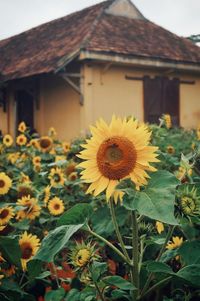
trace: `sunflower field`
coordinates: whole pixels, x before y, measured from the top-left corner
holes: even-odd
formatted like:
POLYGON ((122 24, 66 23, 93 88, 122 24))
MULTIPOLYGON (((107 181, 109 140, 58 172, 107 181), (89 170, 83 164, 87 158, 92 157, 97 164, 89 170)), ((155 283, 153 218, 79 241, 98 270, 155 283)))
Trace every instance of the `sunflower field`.
POLYGON ((170 115, 162 115, 159 125, 142 124, 130 116, 123 119, 113 116, 109 125, 100 119, 95 126, 91 126, 91 134, 86 137, 77 139, 70 143, 66 141, 58 141, 55 128, 50 128, 47 136, 32 135, 29 129, 23 121, 19 125, 16 140, 9 134, 0 137, 0 301, 71 301, 148 300, 165 301, 200 300, 200 127, 196 130, 186 130, 172 126, 170 115))

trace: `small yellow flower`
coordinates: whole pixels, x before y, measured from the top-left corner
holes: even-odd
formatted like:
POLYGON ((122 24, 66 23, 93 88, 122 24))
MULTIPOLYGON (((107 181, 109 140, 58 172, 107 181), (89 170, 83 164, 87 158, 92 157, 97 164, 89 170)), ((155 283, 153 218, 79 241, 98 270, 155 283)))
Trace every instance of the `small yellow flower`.
POLYGON ((27 219, 33 220, 40 215, 40 212, 41 208, 38 204, 37 200, 35 198, 31 198, 30 195, 29 196, 25 196, 20 199, 17 201, 17 205, 21 207, 21 206, 25 209, 22 209, 17 212, 16 219, 21 220, 26 218, 27 219))
POLYGON ((55 138, 57 135, 57 133, 54 127, 50 127, 48 133, 50 137, 55 138))
POLYGON ((51 194, 50 190, 51 192, 51 187, 49 184, 44 190, 44 200, 43 200, 46 208, 46 205, 48 202, 50 198, 51 194))
POLYGON ((26 145, 27 141, 27 137, 23 134, 19 134, 21 135, 17 136, 16 141, 16 143, 20 146, 26 145))
POLYGON ((22 172, 21 175, 20 182, 23 183, 31 183, 31 181, 28 175, 27 175, 22 172))
POLYGON ((164 226, 162 222, 156 221, 156 228, 158 233, 161 234, 164 230, 164 226))
POLYGON ((20 154, 18 151, 17 153, 12 153, 7 155, 9 156, 7 157, 9 162, 11 162, 13 164, 17 163, 15 162, 20 158, 20 154))
POLYGON ((7 134, 3 137, 3 144, 7 147, 8 147, 12 146, 13 142, 13 139, 11 135, 7 134))
POLYGON ((55 197, 49 201, 48 206, 49 211, 51 214, 56 216, 61 214, 63 213, 65 208, 64 209, 64 204, 62 200, 57 197, 55 197))
POLYGON ((77 270, 83 268, 93 261, 98 259, 99 257, 97 254, 97 250, 95 250, 95 245, 92 245, 90 242, 87 244, 83 242, 81 243, 76 242, 76 246, 72 249, 70 257, 72 265, 75 267, 76 267, 77 270))
POLYGON ((167 129, 170 129, 172 127, 171 116, 168 114, 164 114, 164 118, 165 124, 167 129))
POLYGON ((68 153, 70 149, 70 143, 66 142, 63 142, 62 145, 63 151, 64 153, 68 153))
POLYGON ((77 172, 73 172, 68 176, 68 180, 71 181, 75 181, 78 177, 78 176, 77 172))
POLYGON ((20 236, 19 243, 22 255, 21 261, 23 270, 26 271, 27 267, 27 262, 31 260, 33 256, 37 253, 38 250, 40 245, 40 241, 36 235, 29 234, 25 231, 21 237, 20 236))
POLYGON ((59 185, 63 185, 65 181, 64 175, 61 169, 57 167, 56 168, 52 168, 51 170, 48 178, 50 179, 51 186, 55 187, 59 185))
POLYGON ((9 176, 4 173, 5 172, 0 172, 0 195, 2 195, 7 194, 12 185, 12 181, 9 176))
POLYGON ((35 166, 40 165, 41 161, 41 157, 39 156, 37 156, 33 158, 32 161, 33 165, 35 166))
POLYGON ((24 133, 26 131, 27 127, 25 123, 25 122, 22 121, 19 125, 18 127, 18 131, 22 133, 24 133))
POLYGON ((166 247, 166 249, 170 250, 175 249, 181 246, 183 242, 183 237, 173 236, 172 239, 172 241, 169 241, 166 247))
POLYGON ((172 145, 168 145, 167 148, 167 153, 172 154, 176 153, 175 152, 175 150, 173 146, 172 145))
POLYGON ((38 139, 31 139, 28 145, 26 146, 31 146, 37 149, 39 148, 39 146, 38 139))
POLYGON ((66 160, 66 157, 62 155, 57 156, 59 155, 55 156, 55 162, 62 161, 66 160))
POLYGON ((7 207, 0 208, 0 226, 6 225, 13 217, 14 215, 14 211, 12 207, 11 206, 7 206, 7 207))

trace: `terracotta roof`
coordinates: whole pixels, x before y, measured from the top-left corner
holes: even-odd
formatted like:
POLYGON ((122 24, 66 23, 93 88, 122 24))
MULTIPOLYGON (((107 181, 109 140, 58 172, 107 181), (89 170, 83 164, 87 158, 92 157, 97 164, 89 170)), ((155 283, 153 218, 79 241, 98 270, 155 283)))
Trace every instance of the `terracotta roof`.
POLYGON ((56 20, 52 21, 0 42, 0 73, 2 73, 6 80, 22 77, 26 77, 31 75, 56 71, 61 62, 63 61, 74 52, 83 49, 91 51, 113 54, 121 54, 127 56, 152 58, 194 64, 200 64, 200 48, 186 39, 180 37, 145 19, 134 19, 106 14, 105 9, 115 0, 109 0, 56 20))

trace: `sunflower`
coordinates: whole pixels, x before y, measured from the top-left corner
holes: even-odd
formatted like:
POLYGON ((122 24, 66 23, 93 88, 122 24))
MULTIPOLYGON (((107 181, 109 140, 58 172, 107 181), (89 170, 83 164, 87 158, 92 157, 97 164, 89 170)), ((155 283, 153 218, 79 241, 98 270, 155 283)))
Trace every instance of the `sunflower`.
POLYGON ((7 158, 9 162, 11 162, 13 164, 17 163, 15 162, 20 158, 20 154, 21 153, 18 152, 14 153, 8 154, 7 158))
POLYGON ((12 185, 12 181, 9 176, 7 176, 4 172, 0 172, 0 195, 2 195, 7 194, 12 185))
POLYGON ((77 270, 85 267, 92 262, 99 259, 99 257, 97 254, 97 250, 95 250, 95 245, 92 245, 91 242, 87 243, 87 244, 83 242, 81 243, 76 242, 76 246, 71 249, 71 252, 70 257, 71 263, 76 269, 77 270))
POLYGON ((29 146, 31 146, 37 149, 39 148, 39 146, 38 139, 31 139, 28 145, 29 146))
POLYGON ((39 156, 35 156, 32 160, 33 165, 35 166, 40 165, 41 161, 41 157, 39 156))
POLYGON ((186 216, 195 216, 195 215, 199 216, 200 210, 200 197, 197 192, 197 190, 194 186, 191 190, 188 185, 183 189, 183 191, 179 191, 177 196, 178 200, 178 205, 181 213, 186 216))
POLYGON ((59 215, 63 213, 65 208, 64 209, 64 204, 62 200, 57 197, 55 197, 49 201, 48 206, 49 211, 51 214, 57 216, 55 215, 59 215))
POLYGON ((68 180, 71 181, 75 181, 78 177, 78 176, 77 172, 73 172, 68 176, 68 180))
POLYGON ((166 245, 166 249, 170 250, 175 249, 181 246, 183 242, 183 237, 173 236, 172 239, 172 241, 168 242, 167 247, 166 245))
POLYGON ((62 145, 63 151, 64 153, 68 153, 70 149, 70 143, 66 142, 63 142, 62 145))
POLYGON ((34 193, 33 189, 30 184, 31 183, 23 183, 19 185, 18 184, 17 191, 17 195, 20 200, 23 197, 27 196, 34 197, 34 193))
POLYGON ((19 134, 21 135, 17 136, 16 141, 16 143, 20 146, 26 145, 27 141, 27 137, 23 134, 19 134))
POLYGON ((172 145, 168 145, 166 151, 167 149, 167 153, 172 154, 176 153, 175 152, 175 150, 173 146, 172 145))
POLYGON ((7 206, 7 207, 0 208, 0 226, 6 225, 14 215, 14 211, 12 207, 11 206, 7 206))
POLYGON ((50 137, 55 138, 57 135, 57 133, 54 127, 50 127, 48 133, 50 137))
POLYGON ((50 198, 51 192, 50 193, 51 187, 49 184, 46 188, 45 186, 44 193, 44 200, 43 200, 46 208, 46 205, 48 202, 50 198))
POLYGON ((86 160, 78 165, 84 169, 81 173, 81 177, 85 182, 90 183, 87 193, 92 193, 96 196, 103 191, 106 190, 107 201, 112 196, 120 180, 127 178, 129 178, 134 182, 137 187, 147 184, 147 179, 150 176, 145 171, 155 171, 157 170, 148 163, 153 162, 158 162, 157 155, 155 152, 158 148, 153 146, 148 146, 151 134, 147 129, 145 125, 138 125, 138 121, 131 118, 129 120, 117 118, 114 115, 110 125, 107 125, 102 119, 98 122, 96 127, 91 127, 92 137, 86 141, 87 143, 83 146, 84 150, 77 156, 84 160, 86 160))
POLYGON ((156 221, 156 229, 159 234, 161 234, 164 230, 164 226, 162 222, 156 221))
POLYGON ((18 131, 22 133, 24 133, 26 131, 27 127, 24 121, 22 121, 18 126, 18 131))
POLYGON ((53 145, 53 142, 51 138, 47 136, 45 136, 41 137, 38 141, 38 144, 40 149, 42 152, 46 152, 50 151, 53 145))
POLYGON ((69 176, 73 171, 74 173, 77 165, 76 163, 72 161, 72 162, 69 163, 66 167, 65 172, 66 176, 69 176))
POLYGON ((8 147, 12 146, 13 142, 13 139, 11 135, 7 134, 3 137, 3 144, 7 147, 8 147))
POLYGON ((163 116, 165 124, 167 129, 170 129, 172 127, 171 116, 168 114, 164 114, 164 116, 163 116))
POLYGON ((61 169, 57 167, 56 168, 52 168, 51 170, 48 178, 50 179, 51 186, 56 187, 58 185, 63 185, 65 181, 64 175, 61 169))
POLYGON ((23 183, 31 183, 31 181, 28 175, 27 175, 22 172, 21 173, 20 182, 23 183))
POLYGON ((20 236, 19 243, 22 254, 21 262, 23 270, 25 271, 27 266, 27 262, 32 259, 32 257, 36 254, 38 250, 40 245, 40 241, 37 237, 36 235, 29 234, 25 231, 21 237, 20 236))
POLYGON ((29 196, 25 196, 20 199, 17 201, 17 205, 20 206, 24 207, 24 209, 19 210, 17 213, 16 219, 20 220, 26 218, 32 220, 34 220, 38 215, 39 217, 41 208, 38 204, 37 200, 35 198, 31 198, 30 194, 29 196))

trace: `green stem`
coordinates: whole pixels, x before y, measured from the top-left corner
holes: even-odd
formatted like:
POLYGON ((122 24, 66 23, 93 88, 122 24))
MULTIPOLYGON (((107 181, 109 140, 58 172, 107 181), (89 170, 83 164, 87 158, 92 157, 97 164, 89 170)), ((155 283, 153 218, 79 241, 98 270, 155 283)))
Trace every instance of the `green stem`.
MULTIPOLYGON (((164 243, 161 248, 159 253, 155 261, 158 262, 160 259, 162 255, 165 250, 167 244, 169 240, 173 233, 175 226, 169 226, 168 232, 164 243)), ((144 294, 150 283, 152 279, 153 273, 150 273, 145 285, 144 285, 143 289, 141 293, 141 297, 143 297, 144 294)))
POLYGON ((102 241, 112 249, 114 249, 112 250, 116 252, 114 253, 116 253, 130 266, 132 266, 132 264, 130 260, 127 260, 127 259, 122 252, 118 249, 111 243, 103 237, 91 230, 92 229, 88 226, 90 225, 87 225, 88 227, 87 231, 92 235, 96 237, 97 238, 102 241))
POLYGON ((94 281, 94 284, 97 291, 101 300, 104 301, 105 301, 105 300, 101 291, 96 281, 94 281))
POLYGON ((168 282, 172 277, 173 276, 170 276, 166 278, 157 283, 148 290, 142 295, 140 295, 142 296, 137 299, 139 299, 143 298, 150 294, 150 293, 154 291, 162 285, 168 282))
POLYGON ((133 262, 132 275, 133 283, 137 289, 137 291, 133 291, 135 300, 136 299, 139 293, 139 260, 138 241, 138 226, 136 213, 137 212, 133 211, 131 213, 132 232, 132 254, 133 262))
POLYGON ((113 204, 113 200, 111 197, 110 204, 110 209, 112 221, 115 229, 116 235, 120 244, 122 250, 128 262, 129 260, 130 262, 130 258, 124 244, 119 228, 116 217, 115 212, 114 206, 113 204))

